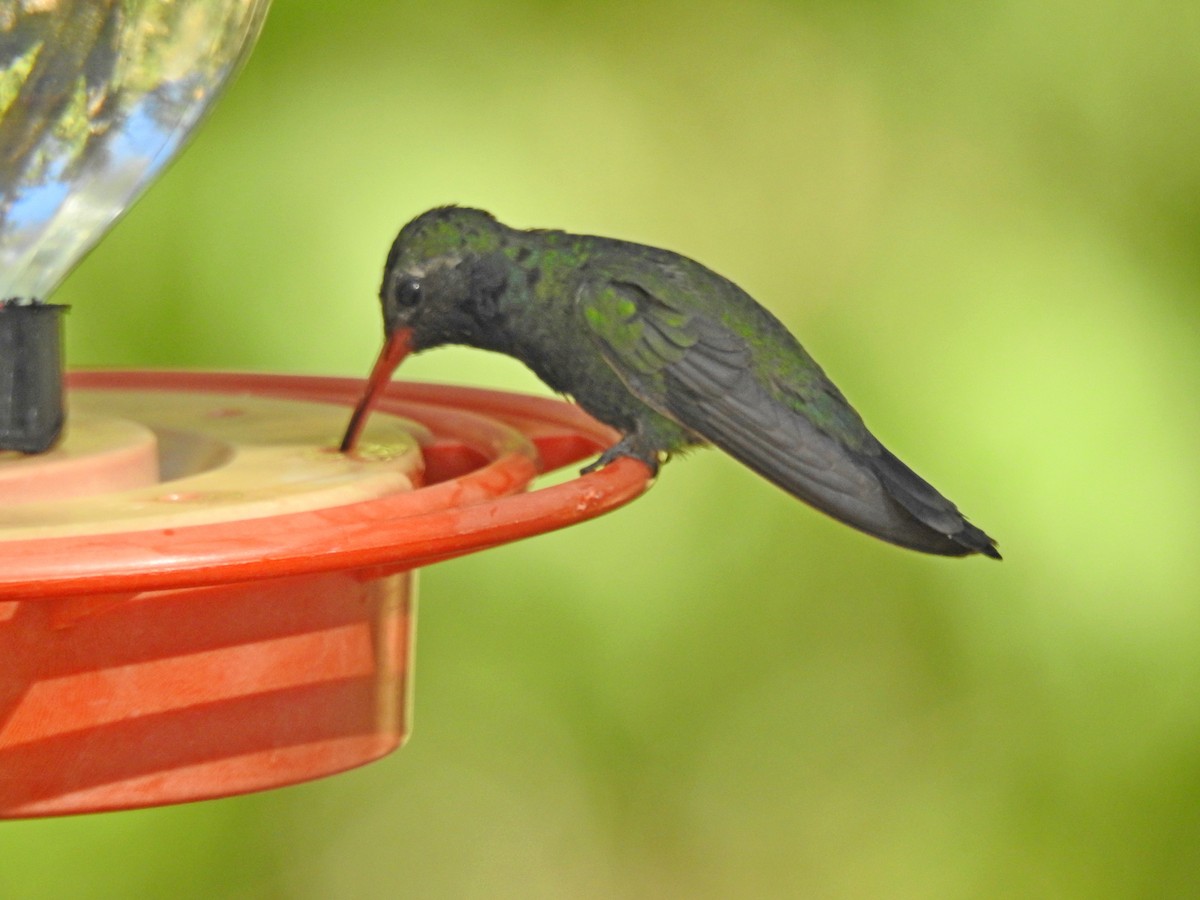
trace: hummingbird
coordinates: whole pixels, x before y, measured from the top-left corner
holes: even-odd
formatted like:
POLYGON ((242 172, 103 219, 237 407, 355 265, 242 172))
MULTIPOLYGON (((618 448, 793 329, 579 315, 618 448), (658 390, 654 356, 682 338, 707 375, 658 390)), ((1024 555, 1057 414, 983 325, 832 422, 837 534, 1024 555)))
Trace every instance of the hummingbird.
POLYGON ((422 214, 401 228, 387 256, 380 293, 386 339, 340 448, 352 450, 370 407, 407 354, 454 343, 504 353, 526 364, 544 383, 623 435, 582 472, 587 473, 626 456, 642 461, 655 475, 663 461, 694 446, 715 445, 780 488, 841 522, 901 547, 950 557, 980 553, 999 560, 994 540, 964 518, 955 506, 890 452, 871 433, 848 401, 785 326, 737 285, 699 263, 671 251, 610 238, 539 229, 513 230, 482 209, 446 206, 422 214))

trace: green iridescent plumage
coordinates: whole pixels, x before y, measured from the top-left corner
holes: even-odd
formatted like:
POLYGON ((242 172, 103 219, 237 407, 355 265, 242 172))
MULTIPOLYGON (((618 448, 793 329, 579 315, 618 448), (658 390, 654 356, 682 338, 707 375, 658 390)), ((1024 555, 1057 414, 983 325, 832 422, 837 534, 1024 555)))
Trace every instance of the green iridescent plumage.
POLYGON ((782 323, 734 284, 691 259, 668 251, 617 240, 554 231, 509 229, 481 210, 448 207, 430 211, 402 228, 388 256, 381 293, 387 334, 403 333, 406 348, 417 351, 454 342, 504 353, 523 361, 546 383, 625 435, 589 469, 627 454, 655 468, 664 457, 693 445, 714 444, 789 492, 845 523, 902 546, 947 556, 980 553, 999 558, 992 540, 962 517, 954 506, 885 449, 869 432, 859 416, 782 323))

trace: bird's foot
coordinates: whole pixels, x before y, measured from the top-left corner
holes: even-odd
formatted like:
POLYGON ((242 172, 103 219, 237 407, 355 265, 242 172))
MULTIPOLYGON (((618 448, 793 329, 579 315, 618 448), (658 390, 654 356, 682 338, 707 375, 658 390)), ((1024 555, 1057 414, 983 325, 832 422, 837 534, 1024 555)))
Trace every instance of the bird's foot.
POLYGON ((603 468, 622 457, 627 457, 640 461, 649 468, 652 476, 657 476, 658 470, 660 464, 657 452, 641 446, 634 435, 626 435, 617 443, 611 446, 600 455, 597 460, 582 469, 580 474, 585 475, 603 468))

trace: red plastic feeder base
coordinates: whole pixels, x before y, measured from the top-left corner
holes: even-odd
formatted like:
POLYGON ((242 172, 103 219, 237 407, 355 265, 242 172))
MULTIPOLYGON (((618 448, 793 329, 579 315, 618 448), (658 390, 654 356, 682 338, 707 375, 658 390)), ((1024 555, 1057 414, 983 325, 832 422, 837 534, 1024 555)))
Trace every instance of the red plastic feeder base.
POLYGON ((70 378, 71 429, 58 449, 39 457, 0 456, 0 801, 0 817, 28 817, 131 808, 230 795, 313 779, 369 762, 399 747, 409 731, 415 567, 558 528, 605 513, 639 495, 650 483, 647 468, 629 459, 556 486, 525 492, 537 474, 582 461, 615 441, 616 435, 572 406, 558 401, 446 386, 397 383, 390 387, 355 454, 333 450, 364 384, 359 380, 165 372, 92 372, 70 378))

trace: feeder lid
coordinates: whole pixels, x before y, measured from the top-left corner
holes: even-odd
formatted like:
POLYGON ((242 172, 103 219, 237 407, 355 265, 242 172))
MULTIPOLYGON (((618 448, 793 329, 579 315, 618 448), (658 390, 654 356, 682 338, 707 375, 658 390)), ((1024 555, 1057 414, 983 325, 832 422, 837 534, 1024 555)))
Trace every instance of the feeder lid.
POLYGON ((343 455, 328 449, 328 435, 335 434, 345 418, 343 411, 331 405, 250 395, 123 390, 79 390, 71 393, 72 414, 63 443, 50 453, 17 459, 0 470, 0 495, 7 500, 0 521, 0 540, 84 536, 182 528, 228 521, 275 517, 293 512, 362 501, 412 490, 424 467, 416 437, 424 430, 419 424, 382 416, 367 457, 343 455))
POLYGON ((359 380, 166 372, 93 372, 71 377, 69 433, 59 448, 37 458, 0 458, 0 601, 150 590, 349 569, 410 567, 565 526, 600 514, 642 493, 650 476, 642 464, 626 459, 582 478, 520 495, 539 473, 589 456, 615 441, 614 432, 563 402, 446 386, 392 384, 354 454, 340 454, 334 448, 363 385, 359 380))

